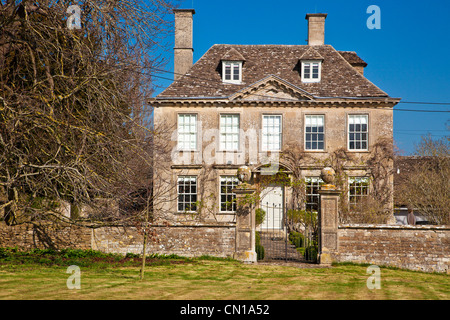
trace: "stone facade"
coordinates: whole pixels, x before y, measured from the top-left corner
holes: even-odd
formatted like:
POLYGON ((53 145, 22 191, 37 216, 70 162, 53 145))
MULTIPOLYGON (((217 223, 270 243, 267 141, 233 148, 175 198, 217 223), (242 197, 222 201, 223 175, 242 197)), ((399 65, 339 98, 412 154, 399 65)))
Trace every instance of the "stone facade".
MULTIPOLYGON (((165 90, 149 101, 154 108, 154 121, 157 131, 172 131, 171 139, 155 137, 155 145, 164 145, 169 149, 170 157, 155 158, 154 183, 154 218, 157 223, 210 225, 237 223, 236 210, 222 210, 224 195, 222 181, 236 176, 238 168, 245 165, 250 169, 255 180, 261 177, 263 168, 271 163, 278 169, 298 174, 297 178, 318 178, 324 165, 337 150, 344 149, 354 157, 353 164, 345 167, 345 173, 350 177, 369 177, 371 169, 367 163, 378 141, 393 139, 393 108, 400 100, 390 96, 364 77, 363 69, 368 65, 352 51, 339 52, 330 45, 325 44, 325 14, 307 14, 308 26, 308 45, 214 45, 196 62, 189 66, 186 61, 191 61, 192 47, 192 25, 194 9, 175 10, 175 68, 174 81, 165 90), (316 148, 307 147, 307 120, 321 118, 321 146, 316 148), (232 147, 222 145, 221 140, 226 129, 222 120, 233 117, 239 123, 230 130, 236 130, 237 144, 232 147), (276 130, 263 122, 277 118, 277 128, 279 135, 274 138, 280 144, 275 148, 263 146, 264 138, 272 137, 270 130, 276 130), (294 165, 283 161, 282 153, 294 149, 304 153, 303 161, 294 165), (350 135, 350 121, 363 121, 367 132, 350 135), (349 147, 355 138, 364 139, 364 147, 349 147)), ((278 207, 291 203, 292 189, 279 184, 272 189, 258 190, 260 196, 265 191, 271 200, 276 199, 278 207)), ((392 179, 387 177, 386 189, 392 191, 392 179)), ((282 222, 276 225, 283 232, 287 231, 282 222)), ((392 201, 385 206, 392 211, 394 205, 392 201)), ((260 208, 261 202, 256 201, 255 206, 260 208)))
MULTIPOLYGON (((326 123, 324 151, 304 151, 306 157, 300 168, 303 177, 318 177, 325 161, 333 151, 347 145, 347 132, 346 125, 349 114, 368 114, 370 129, 369 144, 373 145, 380 139, 392 136, 393 121, 391 104, 383 104, 373 109, 370 102, 364 102, 353 107, 343 106, 336 108, 334 104, 320 103, 306 104, 301 107, 293 107, 290 103, 253 102, 219 103, 198 102, 192 101, 185 104, 174 104, 155 107, 155 123, 166 121, 168 126, 177 127, 177 114, 196 114, 200 128, 198 136, 198 150, 190 152, 177 152, 176 136, 168 144, 173 151, 173 163, 161 163, 158 168, 165 168, 166 175, 160 178, 167 187, 163 197, 174 201, 158 201, 157 211, 165 212, 165 218, 176 221, 189 220, 189 216, 177 213, 177 176, 198 176, 198 198, 208 210, 203 210, 201 218, 207 221, 230 222, 235 221, 234 214, 221 213, 219 209, 220 176, 235 176, 240 166, 247 165, 255 173, 272 157, 276 158, 279 154, 268 155, 260 150, 262 125, 261 120, 263 115, 272 114, 282 116, 282 143, 284 148, 290 145, 304 146, 305 115, 323 115, 326 123), (218 129, 221 115, 238 114, 240 118, 240 149, 233 152, 221 152, 218 144, 220 137, 218 129)), ((371 155, 371 146, 367 152, 352 152, 357 165, 346 168, 346 175, 351 176, 367 176, 367 167, 363 165, 371 155)), ((280 161, 279 166, 286 166, 285 170, 290 170, 289 165, 280 161)), ((285 194, 289 195, 289 190, 285 190, 285 194)))

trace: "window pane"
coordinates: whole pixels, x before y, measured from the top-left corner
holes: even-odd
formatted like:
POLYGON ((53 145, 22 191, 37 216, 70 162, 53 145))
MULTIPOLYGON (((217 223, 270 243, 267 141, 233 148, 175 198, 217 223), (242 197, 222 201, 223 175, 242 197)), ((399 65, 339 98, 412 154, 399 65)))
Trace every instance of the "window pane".
POLYGON ((230 212, 235 211, 235 206, 233 205, 235 202, 236 196, 232 191, 238 184, 239 182, 236 176, 221 176, 220 179, 220 211, 225 212, 230 212))
POLYGON ((318 66, 316 67, 317 66, 313 67, 312 78, 317 79, 318 79, 319 75, 319 71, 318 66))
POLYGON ((368 144, 367 146, 368 134, 368 125, 367 127, 368 119, 368 115, 349 115, 348 124, 349 122, 348 135, 349 145, 349 149, 358 150, 367 150, 368 144))
POLYGON ((178 117, 178 148, 181 150, 196 150, 197 125, 197 115, 193 114, 187 114, 181 115, 181 113, 178 117))
POLYGON ((310 65, 309 63, 304 63, 303 76, 305 79, 309 79, 310 78, 310 74, 311 70, 310 65))
POLYGON ((282 132, 281 123, 281 115, 263 115, 262 142, 262 151, 277 151, 281 150, 281 136, 282 132))
POLYGON ((319 193, 318 193, 320 185, 324 183, 323 182, 319 177, 306 177, 305 181, 306 183, 306 210, 309 211, 313 211, 317 212, 319 208, 319 193))
POLYGON ((227 151, 234 150, 238 150, 239 146, 239 115, 220 115, 220 142, 221 150, 227 151))
POLYGON ((306 115, 305 118, 305 146, 306 150, 323 150, 324 142, 324 134, 322 133, 318 134, 318 132, 324 132, 324 115, 306 115))
POLYGON ((231 65, 226 65, 225 68, 225 80, 231 80, 231 65))
POLYGON ((239 68, 240 70, 239 65, 235 64, 237 65, 234 65, 233 70, 234 70, 233 75, 233 80, 239 80, 239 72, 240 74, 239 68))
POLYGON ((369 181, 368 177, 350 177, 349 180, 349 200, 350 208, 355 208, 358 203, 364 197, 368 195, 369 187, 369 181))
POLYGON ((178 206, 177 204, 178 211, 195 211, 196 209, 195 203, 197 200, 197 196, 196 192, 197 190, 197 177, 193 176, 179 176, 178 179, 178 206))

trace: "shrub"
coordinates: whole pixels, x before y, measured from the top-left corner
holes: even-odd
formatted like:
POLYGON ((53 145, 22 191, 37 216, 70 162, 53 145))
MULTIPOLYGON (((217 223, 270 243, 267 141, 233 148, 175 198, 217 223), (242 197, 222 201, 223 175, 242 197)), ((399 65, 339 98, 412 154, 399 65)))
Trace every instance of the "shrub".
POLYGON ((302 233, 294 231, 291 231, 289 234, 289 239, 290 241, 296 248, 303 247, 304 243, 304 237, 302 233))
POLYGON ((257 226, 263 223, 265 218, 266 214, 265 210, 261 209, 262 208, 257 208, 255 211, 255 222, 256 226, 257 226))
POLYGON ((255 249, 257 256, 257 260, 263 260, 264 258, 265 253, 264 252, 264 247, 261 245, 260 240, 260 234, 259 232, 255 232, 255 249))
POLYGON ((264 251, 264 247, 261 245, 259 244, 255 246, 255 250, 257 255, 257 260, 263 260, 264 258, 265 253, 264 251))
POLYGON ((304 253, 305 259, 306 259, 310 261, 317 261, 318 250, 316 246, 308 246, 305 251, 305 255, 304 253))

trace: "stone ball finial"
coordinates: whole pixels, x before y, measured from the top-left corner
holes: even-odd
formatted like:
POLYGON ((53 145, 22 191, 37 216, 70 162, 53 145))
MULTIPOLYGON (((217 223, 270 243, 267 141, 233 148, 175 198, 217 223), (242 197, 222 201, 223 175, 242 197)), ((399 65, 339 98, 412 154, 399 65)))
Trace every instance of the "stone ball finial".
POLYGON ((241 181, 243 183, 249 183, 251 179, 251 171, 249 167, 245 166, 242 166, 238 168, 237 172, 237 176, 240 182, 241 181))
POLYGON ((321 174, 320 176, 323 181, 324 181, 325 185, 322 186, 323 189, 334 189, 335 187, 333 184, 335 180, 335 171, 333 168, 329 167, 326 167, 321 170, 321 174))

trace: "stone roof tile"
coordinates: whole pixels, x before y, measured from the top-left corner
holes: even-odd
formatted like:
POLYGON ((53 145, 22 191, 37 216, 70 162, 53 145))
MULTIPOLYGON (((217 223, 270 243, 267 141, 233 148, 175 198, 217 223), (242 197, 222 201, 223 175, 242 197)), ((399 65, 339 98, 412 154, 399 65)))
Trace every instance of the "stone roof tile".
POLYGON ((362 75, 346 60, 342 54, 329 45, 314 46, 314 50, 323 57, 321 81, 316 83, 303 83, 301 79, 299 59, 312 47, 305 45, 227 45, 213 45, 190 69, 186 74, 175 81, 159 95, 156 99, 173 98, 226 98, 256 82, 270 75, 274 75, 308 92, 317 97, 388 97, 388 95, 362 75), (223 83, 221 77, 221 61, 231 49, 234 49, 245 58, 242 80, 242 84, 233 84, 223 83))

